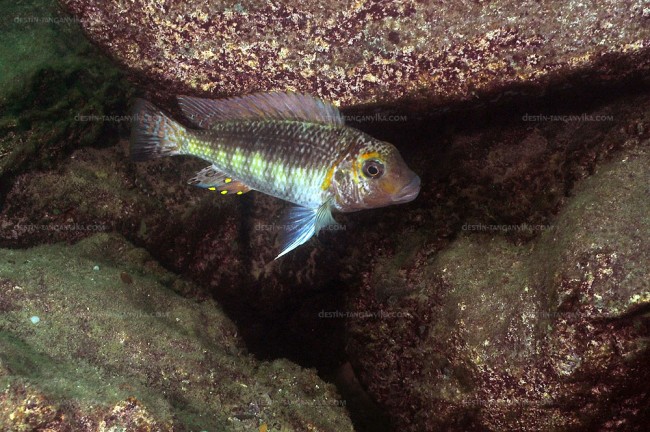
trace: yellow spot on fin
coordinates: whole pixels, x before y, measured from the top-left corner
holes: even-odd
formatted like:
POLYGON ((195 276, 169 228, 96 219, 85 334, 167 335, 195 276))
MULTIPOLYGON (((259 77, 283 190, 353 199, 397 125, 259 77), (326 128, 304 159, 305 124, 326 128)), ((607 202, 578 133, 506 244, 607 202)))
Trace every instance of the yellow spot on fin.
MULTIPOLYGON (((230 182, 222 184, 218 186, 214 186, 214 190, 218 190, 221 195, 232 194, 242 195, 251 190, 248 186, 238 180, 230 179, 230 182)), ((212 190, 213 188, 208 188, 212 190)))
POLYGON ((199 173, 188 182, 199 187, 206 188, 211 191, 218 191, 223 195, 230 193, 235 193, 240 195, 251 190, 251 188, 239 181, 220 171, 213 165, 211 165, 198 172, 199 173))
POLYGON ((234 193, 238 195, 248 192, 252 189, 240 181, 229 178, 230 181, 220 185, 216 186, 216 189, 219 190, 222 195, 234 193))

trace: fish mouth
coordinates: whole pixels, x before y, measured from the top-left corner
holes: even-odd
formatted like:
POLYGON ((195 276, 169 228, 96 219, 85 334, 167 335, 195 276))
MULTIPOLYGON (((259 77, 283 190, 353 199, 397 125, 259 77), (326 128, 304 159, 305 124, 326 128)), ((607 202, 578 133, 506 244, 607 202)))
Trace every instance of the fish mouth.
POLYGON ((420 189, 420 185, 421 181, 418 175, 414 175, 410 182, 405 186, 402 189, 399 193, 392 198, 394 203, 405 203, 409 202, 413 200, 418 196, 420 189))

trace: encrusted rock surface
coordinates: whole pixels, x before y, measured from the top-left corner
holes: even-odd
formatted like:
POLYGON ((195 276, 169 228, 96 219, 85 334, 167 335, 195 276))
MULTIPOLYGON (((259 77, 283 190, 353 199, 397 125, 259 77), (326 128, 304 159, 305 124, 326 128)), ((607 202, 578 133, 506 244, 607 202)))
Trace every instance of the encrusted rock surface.
MULTIPOLYGON (((446 211, 456 229, 450 233, 434 208, 423 209, 411 224, 415 232, 404 232, 401 238, 378 254, 348 306, 348 354, 360 380, 386 409, 400 431, 457 431, 480 430, 517 431, 561 430, 642 431, 650 420, 650 402, 646 383, 650 381, 650 319, 650 241, 650 140, 643 125, 644 139, 633 138, 637 132, 617 128, 601 134, 598 144, 624 148, 591 168, 594 173, 571 188, 570 196, 563 197, 557 215, 535 220, 550 203, 537 194, 534 177, 524 185, 518 181, 535 172, 538 162, 530 144, 513 150, 506 165, 497 145, 483 153, 463 153, 469 164, 484 159, 484 170, 466 175, 491 176, 492 182, 463 189, 472 196, 485 186, 496 191, 454 215, 448 203, 446 211), (520 193, 509 195, 499 191, 500 186, 520 193), (500 196, 511 199, 510 206, 498 201, 500 196), (470 207, 481 205, 482 217, 470 207)), ((461 136, 453 143, 462 148, 475 140, 461 136)), ((540 143, 548 130, 530 130, 540 143)), ((546 159, 547 168, 552 172, 553 159, 546 159)), ((452 181, 440 191, 455 189, 452 181)), ((566 124, 564 132, 574 129, 566 124)))
POLYGON ((0 206, 11 176, 25 169, 52 167, 59 158, 80 146, 110 142, 116 138, 115 122, 107 118, 112 115, 126 111, 131 88, 116 67, 84 38, 78 25, 53 2, 26 0, 19 2, 7 2, 1 7, 0 32, 4 37, 0 49, 0 206))
MULTIPOLYGON (((276 224, 287 204, 255 192, 239 197, 223 197, 185 184, 206 163, 176 157, 138 165, 128 162, 125 140, 112 147, 124 125, 131 88, 99 57, 54 62, 58 48, 67 53, 72 48, 38 23, 2 22, 5 34, 29 36, 19 46, 43 45, 47 61, 21 64, 3 84, 24 74, 26 94, 8 86, 0 96, 0 249, 0 380, 10 384, 0 396, 0 421, 19 431, 46 424, 57 430, 83 430, 77 414, 91 412, 89 427, 181 428, 195 412, 214 412, 217 426, 276 429, 287 423, 296 430, 339 430, 351 427, 339 409, 317 406, 338 397, 312 373, 283 360, 267 363, 250 359, 242 346, 264 359, 290 358, 327 376, 336 376, 358 431, 386 432, 391 422, 401 431, 472 430, 640 430, 648 423, 648 287, 643 275, 648 273, 648 151, 650 131, 648 84, 647 11, 637 2, 517 3, 503 1, 412 6, 427 13, 408 14, 409 3, 365 2, 313 6, 269 3, 256 11, 253 3, 190 3, 137 1, 105 3, 64 1, 97 44, 127 66, 160 103, 179 93, 214 95, 287 88, 314 93, 344 105, 383 103, 400 112, 406 100, 418 99, 434 109, 425 120, 409 114, 406 121, 359 120, 357 125, 377 137, 394 143, 424 182, 419 198, 410 204, 338 216, 342 232, 327 232, 277 262, 276 224), (121 346, 117 331, 102 346, 91 339, 105 327, 126 329, 142 355, 161 353, 152 367, 123 372, 127 361, 116 348, 112 359, 90 355, 121 346), (279 368, 279 377, 297 376, 306 379, 287 400, 271 403, 251 385, 274 389, 268 378, 279 368), (182 371, 195 370, 199 383, 181 374, 167 351, 179 333, 198 335, 182 371), (227 358, 245 359, 223 382, 207 380, 204 369, 227 358), (326 28, 335 42, 312 57, 311 32, 326 28), (69 268, 80 282, 99 273, 111 281, 104 285, 75 286, 69 268), (87 389, 104 380, 110 387, 87 407, 87 389), (447 105, 503 89, 508 92, 477 100, 482 107, 447 105), (289 11, 288 17, 257 27, 264 13, 289 11), (239 402, 216 412, 210 401, 233 399, 239 402), (47 243, 82 241, 31 250, 6 250, 47 243), (613 85, 586 92, 577 87, 611 80, 613 85), (548 95, 540 98, 507 97, 527 90, 548 95), (118 257, 134 253, 147 259, 135 265, 118 257), (290 22, 308 13, 309 26, 297 23, 292 34, 290 22), (59 376, 72 376, 84 386, 76 390, 59 376), (303 402, 313 383, 324 393, 303 402), (645 73, 632 89, 618 83, 645 73), (342 17, 360 16, 355 28, 347 28, 342 17), (180 312, 180 323, 154 313, 180 312), (343 22, 334 29, 316 25, 333 19, 343 22), (234 375, 249 387, 229 387, 234 375), (301 423, 266 422, 270 419, 300 419, 301 423), (434 36, 414 43, 416 32, 434 36), (336 44, 358 33, 354 44, 336 44), (122 14, 117 9, 134 5, 141 7, 122 14), (325 417, 316 424, 313 408, 325 417), (235 29, 223 25, 246 20, 235 29), (213 343, 223 329, 223 344, 213 343), (76 115, 97 115, 80 122, 76 115), (379 17, 388 7, 394 16, 379 17), (236 325, 221 315, 220 305, 236 325), (44 345, 51 335, 58 344, 44 345), (430 23, 419 29, 423 15, 430 23)), ((39 14, 34 5, 13 15, 24 18, 39 14)), ((81 57, 94 51, 79 43, 81 57)), ((14 53, 0 48, 0 60, 14 53)))
MULTIPOLYGON (((465 113, 460 119, 444 118, 414 127, 408 124, 374 125, 376 135, 396 143, 423 181, 421 197, 406 206, 336 216, 346 230, 325 234, 277 262, 273 226, 285 204, 254 192, 240 197, 224 197, 184 184, 203 163, 179 158, 134 165, 127 161, 124 141, 117 147, 80 149, 52 170, 26 172, 14 179, 0 215, 0 243, 5 247, 84 239, 99 231, 118 232, 150 251, 156 261, 198 283, 167 283, 176 292, 204 299, 215 295, 236 321, 249 349, 265 357, 290 357, 330 372, 349 355, 353 371, 394 422, 407 430, 492 428, 518 430, 510 416, 525 418, 530 427, 565 426, 581 421, 601 422, 608 406, 593 394, 600 392, 626 408, 621 427, 641 424, 644 390, 628 377, 645 377, 632 354, 628 363, 620 359, 628 350, 647 355, 638 342, 646 330, 643 315, 624 303, 639 293, 638 304, 645 302, 633 263, 642 268, 647 250, 647 201, 642 194, 644 160, 650 136, 649 99, 642 92, 580 111, 528 106, 520 112, 465 113), (584 403, 593 408, 594 417, 577 420, 554 404, 571 407, 584 403), (583 384, 596 378, 596 365, 605 385, 586 389, 583 384), (599 361, 584 340, 597 341, 604 357, 599 361), (433 412, 445 414, 434 419, 417 414, 433 412), (548 395, 531 387, 534 378, 548 395), (556 116, 531 120, 531 115, 556 116)), ((348 365, 348 381, 355 381, 348 365)))
POLYGON ((83 0, 58 0, 79 20, 90 38, 127 68, 160 100, 187 93, 216 96, 235 95, 257 91, 292 90, 314 94, 341 105, 380 104, 395 106, 415 99, 429 107, 446 102, 473 100, 478 95, 525 85, 542 92, 549 84, 572 77, 576 83, 620 80, 628 76, 647 73, 650 67, 650 10, 643 0, 571 1, 548 2, 505 0, 470 2, 459 1, 441 2, 363 0, 326 2, 233 0, 204 0, 180 1, 138 0, 106 2, 83 0))
POLYGON ((97 234, 71 246, 61 244, 18 250, 0 249, 0 427, 4 431, 162 431, 353 431, 343 404, 331 385, 324 383, 313 370, 307 370, 285 360, 259 362, 247 354, 235 326, 213 301, 199 302, 181 297, 170 289, 187 283, 163 269, 143 250, 135 248, 118 235, 97 234))

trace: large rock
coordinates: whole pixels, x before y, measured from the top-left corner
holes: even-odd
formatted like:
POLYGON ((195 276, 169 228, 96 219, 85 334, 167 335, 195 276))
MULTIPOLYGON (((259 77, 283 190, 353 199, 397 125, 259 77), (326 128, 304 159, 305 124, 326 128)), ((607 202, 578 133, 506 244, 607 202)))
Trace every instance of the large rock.
POLYGON ((444 102, 472 100, 478 95, 526 84, 542 90, 559 78, 574 77, 577 83, 619 80, 631 74, 646 74, 650 66, 650 10, 644 0, 572 1, 547 2, 506 0, 483 2, 358 1, 308 2, 293 0, 278 1, 192 0, 162 3, 157 0, 98 2, 87 0, 58 0, 79 20, 90 38, 132 72, 160 99, 187 93, 220 96, 272 90, 294 90, 318 95, 341 105, 402 103, 406 100, 424 100, 428 106, 444 102))
MULTIPOLYGON (((480 430, 517 431, 563 430, 644 431, 650 419, 648 392, 650 353, 649 345, 650 275, 650 139, 625 141, 626 150, 595 168, 595 173, 575 186, 557 216, 535 222, 494 221, 487 207, 482 218, 467 212, 464 220, 451 221, 459 228, 451 242, 440 240, 449 234, 431 227, 439 236, 426 235, 425 224, 446 223, 433 217, 425 218, 413 234, 405 233, 395 246, 377 257, 347 309, 349 335, 348 352, 360 380, 387 410, 400 431, 457 431, 480 430)), ((536 166, 531 144, 510 155, 508 166, 486 157, 485 175, 505 179, 506 185, 536 166)), ((546 206, 529 193, 511 197, 510 206, 546 206)), ((606 145, 615 145, 617 138, 606 133, 606 145)), ((530 207, 528 217, 539 216, 530 207)), ((498 194, 482 202, 489 205, 498 194)))
POLYGON ((213 301, 198 302, 180 297, 168 287, 186 284, 156 264, 145 251, 133 247, 119 235, 97 234, 71 247, 63 244, 20 250, 0 250, 0 429, 4 431, 28 431, 37 430, 82 432, 102 430, 155 431, 353 431, 344 406, 331 385, 323 382, 313 370, 305 370, 285 360, 258 362, 246 353, 236 328, 213 301))
POLYGON ((63 13, 54 1, 25 0, 20 2, 5 2, 1 7, 3 17, 0 21, 0 34, 4 35, 0 49, 0 207, 10 184, 11 177, 25 169, 52 167, 63 156, 79 146, 113 142, 116 138, 116 131, 120 123, 124 125, 124 117, 131 89, 118 69, 85 39, 77 23, 63 13))
MULTIPOLYGON (((509 416, 519 416, 521 405, 534 407, 523 413, 531 425, 568 424, 572 418, 541 403, 536 392, 510 397, 518 403, 505 402, 514 389, 510 378, 545 372, 530 361, 529 339, 503 340, 497 325, 489 346, 467 353, 487 336, 482 321, 486 312, 476 300, 484 292, 493 292, 488 304, 528 311, 530 297, 515 297, 519 280, 538 281, 528 289, 562 289, 538 275, 554 271, 580 281, 589 274, 570 274, 548 239, 542 242, 540 226, 559 225, 557 214, 575 206, 574 186, 610 162, 647 145, 650 134, 650 100, 638 87, 627 93, 620 86, 589 93, 576 91, 573 98, 518 99, 526 106, 505 105, 439 114, 427 121, 361 123, 370 134, 397 144, 406 160, 423 179, 423 188, 416 202, 336 217, 346 229, 342 232, 326 232, 281 260, 273 261, 277 251, 274 226, 287 204, 255 192, 239 197, 223 197, 185 184, 205 163, 178 157, 135 165, 128 162, 125 139, 117 146, 84 146, 63 159, 35 149, 22 159, 44 169, 22 172, 28 163, 3 165, 21 173, 0 184, 0 247, 13 248, 63 241, 75 243, 101 231, 119 233, 130 242, 146 249, 160 265, 194 283, 164 282, 167 286, 186 297, 204 299, 213 296, 235 322, 247 349, 264 359, 289 358, 330 378, 339 365, 338 382, 347 389, 344 398, 359 431, 387 431, 389 420, 408 430, 463 429, 512 427, 509 416), (487 367, 506 369, 505 363, 482 358, 491 355, 521 361, 496 377, 492 388, 485 383, 487 367), (546 261, 549 271, 533 266, 530 248, 549 247, 535 256, 546 261), (465 260, 494 267, 488 272, 451 264, 465 260), (469 224, 484 224, 481 233, 468 232, 469 224), (344 308, 347 319, 328 318, 344 308), (372 410, 373 399, 380 402, 380 411, 372 410), (370 391, 370 396, 359 388, 357 379, 370 391), (464 312, 456 304, 467 297, 464 312), (426 417, 438 409, 441 418, 426 417), (490 290, 480 281, 490 277, 490 290), (462 319, 468 332, 459 330, 462 319)), ((34 133, 33 142, 58 156, 79 145, 91 143, 118 122, 100 120, 82 123, 93 133, 77 134, 76 113, 124 116, 128 92, 111 84, 99 90, 96 102, 85 105, 100 82, 119 76, 102 63, 71 74, 46 74, 31 87, 33 95, 65 95, 69 88, 73 103, 55 97, 27 112, 31 99, 20 100, 12 109, 12 131, 21 130, 24 116, 46 133, 51 125, 68 124, 53 132, 71 131, 70 137, 49 145, 34 133)), ((623 365, 606 351, 603 366, 613 365, 622 378, 596 390, 617 400, 627 397, 625 426, 641 422, 643 389, 626 380, 635 370, 636 360, 623 365)), ((599 62, 585 57, 582 79, 595 76, 619 80, 632 71, 646 71, 645 48, 630 48, 621 55, 605 55, 599 62), (617 67, 599 75, 616 61, 617 67)), ((590 331, 588 318, 569 294, 569 302, 540 304, 525 324, 546 322, 560 335, 560 316, 576 319, 566 330, 590 331)), ((555 356, 546 362, 572 374, 569 350, 594 364, 579 340, 550 335, 555 356)), ((130 412, 159 421, 160 414, 144 396, 129 401, 127 392, 101 405, 114 407, 119 416, 130 412)), ((557 76, 563 86, 577 83, 563 74, 578 70, 575 66, 545 65, 550 72, 524 78, 541 90, 557 76)), ((145 73, 142 81, 163 98, 192 88, 181 82, 162 82, 145 73)), ((610 251, 585 251, 582 265, 607 275, 610 251)), ((33 385, 22 379, 7 397, 12 410, 25 400, 24 413, 35 399, 20 396, 33 385)), ((562 402, 592 401, 580 385, 570 388, 557 381, 567 393, 562 402)), ((108 32, 115 22, 97 18, 90 5, 84 26, 105 25, 108 32)), ((12 343, 3 342, 3 349, 20 359, 37 357, 12 343)), ((563 231, 560 249, 574 244, 567 233, 583 226, 578 218, 564 220, 577 226, 563 231)), ((633 34, 634 19, 617 26, 595 30, 633 34)), ((35 389, 45 399, 48 412, 64 412, 44 389, 35 389)), ((436 81, 424 82, 422 97, 434 102, 436 81)), ((605 417, 606 403, 594 402, 595 424, 605 417)), ((454 101, 470 95, 459 75, 454 101)), ((152 27, 164 28, 161 20, 134 29, 143 38, 152 27)), ((338 99, 344 103, 393 99, 374 93, 367 99, 338 99)), ((389 89, 410 84, 407 77, 381 86, 389 89)), ((495 86, 514 78, 505 73, 491 81, 495 86)), ((611 268, 616 278, 617 265, 632 262, 620 255, 611 268)), ((6 133, 3 143, 7 146, 23 142, 6 133)), ((597 203, 601 194, 582 195, 582 200, 597 203)), ((351 98, 377 89, 363 85, 351 98)), ((555 40, 565 35, 543 33, 540 38, 555 40)), ((624 343, 636 344, 638 339, 631 333, 624 343)), ((622 335, 606 328, 601 336, 622 335)), ((608 310, 618 305, 604 296, 608 310)), ((477 80, 485 91, 493 84, 477 80)), ((25 34, 41 27, 24 26, 25 34)), ((135 280, 138 272, 121 269, 127 273, 135 280)), ((617 314, 612 322, 627 324, 617 314)), ((615 239, 630 233, 616 230, 615 239)), ((581 289, 568 283, 568 292, 581 289)), ((452 82, 441 76, 440 86, 452 82)), ((488 12, 490 4, 475 7, 488 12)), ((174 295, 183 304, 195 304, 174 295)), ((583 34, 584 27, 569 30, 583 34)), ((316 89, 327 97, 337 95, 316 89)), ((158 35, 162 48, 167 39, 158 35)), ((601 47, 603 53, 618 49, 601 47)))
MULTIPOLYGON (((468 386, 473 386, 472 374, 463 375, 464 357, 454 357, 447 334, 456 335, 455 309, 440 308, 451 282, 438 279, 433 260, 465 254, 478 259, 487 251, 508 261, 492 271, 495 293, 507 293, 509 282, 494 275, 505 275, 526 253, 525 245, 539 245, 540 226, 557 225, 556 214, 570 204, 575 184, 633 149, 647 147, 650 136, 650 97, 634 89, 635 95, 620 93, 615 101, 597 101, 568 108, 567 100, 547 100, 543 106, 528 106, 520 112, 513 108, 447 115, 434 122, 384 125, 373 130, 374 135, 397 144, 408 162, 424 181, 419 199, 406 205, 335 216, 346 228, 341 232, 328 232, 276 262, 273 225, 287 204, 255 192, 239 197, 225 197, 186 185, 186 180, 205 165, 201 161, 170 158, 143 164, 129 164, 125 151, 127 143, 107 148, 80 148, 53 170, 29 171, 15 177, 0 213, 0 247, 19 247, 60 241, 75 242, 101 231, 116 232, 148 250, 156 261, 195 284, 171 283, 169 287, 186 296, 204 298, 214 296, 234 321, 248 349, 263 358, 289 358, 304 366, 317 367, 322 376, 332 375, 338 365, 351 360, 339 373, 339 384, 354 388, 344 398, 356 425, 369 424, 364 430, 387 431, 381 423, 387 417, 401 425, 410 420, 414 430, 438 427, 440 423, 416 413, 442 407, 427 389, 439 388, 430 373, 444 381, 455 366, 468 386), (477 238, 469 235, 468 224, 495 225, 484 228, 477 238), (357 388, 355 374, 370 391, 370 398, 357 388), (357 313, 337 318, 327 312, 344 310, 357 313), (380 402, 384 412, 372 411, 372 398, 380 402), (351 330, 346 341, 345 325, 351 330), (530 117, 540 114, 548 119, 530 117)), ((471 417, 483 400, 478 396, 452 406, 458 417, 471 417)), ((559 314, 549 307, 541 311, 541 319, 559 314)), ((505 405, 499 415, 516 412, 517 405, 505 405)), ((503 304, 521 305, 518 298, 508 298, 503 304)), ((548 410, 542 410, 537 421, 542 422, 548 410)), ((636 392, 639 388, 631 386, 620 391, 636 392)), ((524 357, 525 348, 514 348, 524 357)), ((632 409, 644 408, 640 401, 632 409)))

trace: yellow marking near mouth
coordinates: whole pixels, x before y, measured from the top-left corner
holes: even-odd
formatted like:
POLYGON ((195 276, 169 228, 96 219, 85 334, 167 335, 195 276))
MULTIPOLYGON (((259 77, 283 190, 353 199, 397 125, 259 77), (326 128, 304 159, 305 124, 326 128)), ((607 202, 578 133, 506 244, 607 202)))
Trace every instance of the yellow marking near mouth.
POLYGON ((215 191, 217 189, 214 187, 209 187, 208 189, 211 191, 215 191))
POLYGON ((227 194, 229 192, 226 190, 222 190, 220 193, 223 195, 227 194))
POLYGON ((232 178, 225 178, 224 182, 227 183, 228 183, 232 182, 232 178))
POLYGON ((239 191, 235 194, 240 195, 244 194, 243 193, 243 191, 239 191))
POLYGON ((389 195, 393 195, 398 194, 399 190, 397 185, 391 182, 384 182, 381 186, 382 190, 387 194, 389 195))

